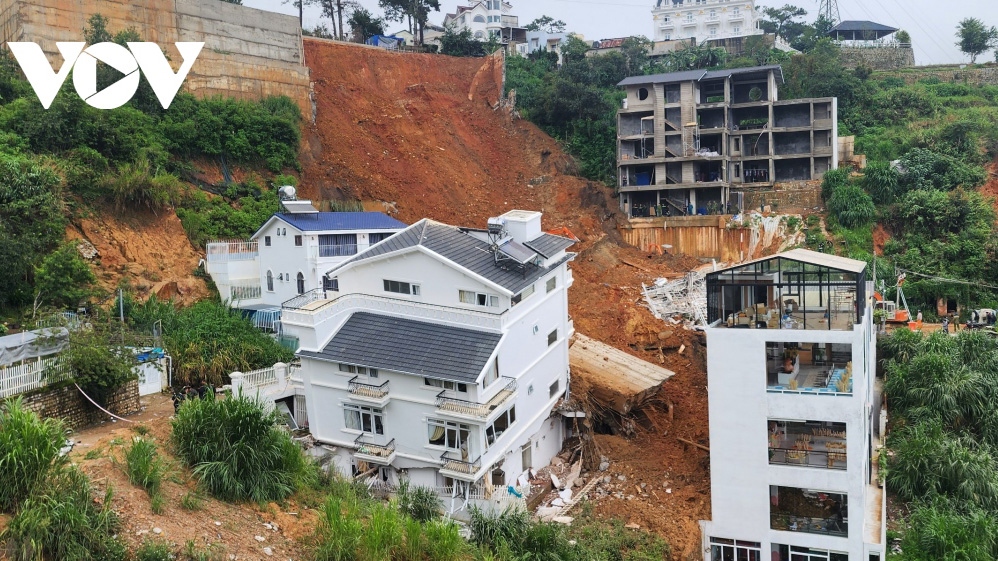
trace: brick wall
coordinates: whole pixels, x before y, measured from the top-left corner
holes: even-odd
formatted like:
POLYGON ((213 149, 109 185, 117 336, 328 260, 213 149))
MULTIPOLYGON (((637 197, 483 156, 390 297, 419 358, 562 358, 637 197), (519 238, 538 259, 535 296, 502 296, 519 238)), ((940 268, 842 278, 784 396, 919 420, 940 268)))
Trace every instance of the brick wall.
POLYGON ((823 209, 824 204, 821 198, 821 181, 796 181, 778 183, 771 189, 754 189, 746 188, 741 190, 744 194, 744 204, 745 210, 760 210, 765 206, 770 206, 772 211, 783 213, 803 213, 823 209))
MULTIPOLYGON (((109 419, 108 415, 99 410, 83 397, 73 384, 44 389, 22 396, 25 406, 44 418, 60 418, 69 428, 77 430, 109 419)), ((132 380, 112 395, 109 399, 106 409, 117 415, 122 416, 138 412, 140 407, 137 380, 132 380)))
POLYGON ((285 95, 297 102, 307 120, 312 113, 309 91, 309 69, 305 66, 298 17, 273 13, 215 0, 70 0, 7 0, 0 3, 0 41, 26 41, 38 43, 57 69, 63 63, 55 45, 56 41, 83 41, 82 31, 91 16, 98 12, 108 19, 108 28, 113 33, 133 26, 143 40, 157 43, 165 49, 175 70, 182 60, 173 43, 184 41, 203 41, 205 45, 184 83, 184 89, 200 97, 216 95, 247 99, 258 99, 265 96, 285 95))

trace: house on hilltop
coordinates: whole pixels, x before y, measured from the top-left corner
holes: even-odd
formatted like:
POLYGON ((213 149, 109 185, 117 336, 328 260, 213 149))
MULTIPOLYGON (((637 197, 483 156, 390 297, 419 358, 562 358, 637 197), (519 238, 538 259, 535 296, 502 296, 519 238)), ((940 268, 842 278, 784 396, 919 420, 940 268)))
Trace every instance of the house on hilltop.
POLYGON ((669 41, 683 39, 694 39, 698 44, 709 40, 742 37, 762 34, 759 24, 760 18, 755 8, 755 0, 713 0, 709 3, 705 0, 656 0, 656 4, 652 11, 654 26, 654 41, 669 41))
POLYGON ((472 0, 468 6, 457 6, 456 13, 446 13, 443 22, 443 28, 452 28, 458 32, 469 30, 473 38, 479 41, 488 41, 490 37, 496 37, 505 47, 511 43, 524 43, 526 39, 526 30, 520 26, 518 16, 512 15, 512 4, 503 0, 472 0))

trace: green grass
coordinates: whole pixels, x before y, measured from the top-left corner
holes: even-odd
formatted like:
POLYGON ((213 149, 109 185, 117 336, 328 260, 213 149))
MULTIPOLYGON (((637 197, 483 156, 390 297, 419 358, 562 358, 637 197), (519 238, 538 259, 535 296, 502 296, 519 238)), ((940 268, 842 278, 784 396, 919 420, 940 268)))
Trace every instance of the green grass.
POLYGON ((51 474, 67 463, 67 458, 60 456, 59 452, 65 441, 65 427, 61 422, 50 419, 42 420, 33 412, 25 408, 21 399, 15 399, 4 404, 0 410, 0 508, 5 512, 13 512, 51 474))
POLYGON ((164 541, 146 539, 136 551, 134 555, 135 561, 172 561, 174 558, 170 545, 164 541))
POLYGON ((180 503, 183 508, 190 511, 194 511, 201 510, 204 505, 204 499, 196 490, 194 491, 190 491, 184 494, 180 503))
POLYGON ((100 448, 93 448, 87 452, 84 456, 84 460, 93 460, 97 459, 101 457, 103 452, 100 448))
POLYGON ((261 403, 243 396, 217 400, 196 400, 185 402, 178 412, 173 422, 173 441, 179 457, 192 468, 202 487, 217 498, 228 501, 253 501, 259 503, 282 500, 298 489, 313 485, 317 480, 317 467, 307 460, 298 444, 277 427, 277 414, 265 412, 261 403))
POLYGON ((156 493, 151 496, 150 501, 150 507, 153 514, 160 515, 165 511, 166 501, 165 497, 160 493, 156 493))
POLYGON ((193 540, 187 540, 179 558, 185 561, 221 561, 223 558, 223 549, 221 545, 217 544, 208 544, 204 546, 200 546, 193 540))
POLYGON ((145 436, 149 434, 150 430, 148 426, 144 425, 136 425, 132 428, 134 432, 141 436, 145 436))
POLYGON ((125 451, 125 461, 126 471, 130 482, 143 488, 154 498, 158 495, 167 466, 157 452, 155 444, 150 440, 136 437, 125 451))

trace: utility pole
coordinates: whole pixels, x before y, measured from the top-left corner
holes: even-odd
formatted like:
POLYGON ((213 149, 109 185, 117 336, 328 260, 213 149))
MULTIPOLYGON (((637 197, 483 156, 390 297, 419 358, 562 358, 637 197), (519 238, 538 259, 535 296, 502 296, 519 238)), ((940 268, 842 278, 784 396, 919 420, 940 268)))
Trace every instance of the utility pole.
POLYGON ((823 15, 834 24, 840 23, 841 19, 838 3, 838 0, 819 0, 819 16, 823 15))

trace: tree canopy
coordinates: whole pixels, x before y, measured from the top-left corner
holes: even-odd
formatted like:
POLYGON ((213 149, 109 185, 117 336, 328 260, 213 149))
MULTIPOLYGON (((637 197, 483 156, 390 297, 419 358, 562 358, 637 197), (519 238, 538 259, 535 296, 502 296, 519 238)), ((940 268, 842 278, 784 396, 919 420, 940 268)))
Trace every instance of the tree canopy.
POLYGON ((549 33, 564 33, 567 24, 561 20, 555 20, 549 16, 543 14, 542 16, 534 20, 524 28, 528 31, 543 31, 549 33))
POLYGON ((998 30, 994 26, 988 27, 978 18, 965 18, 958 24, 957 33, 958 42, 956 44, 960 50, 971 58, 971 64, 975 63, 978 56, 994 48, 998 42, 998 30))

